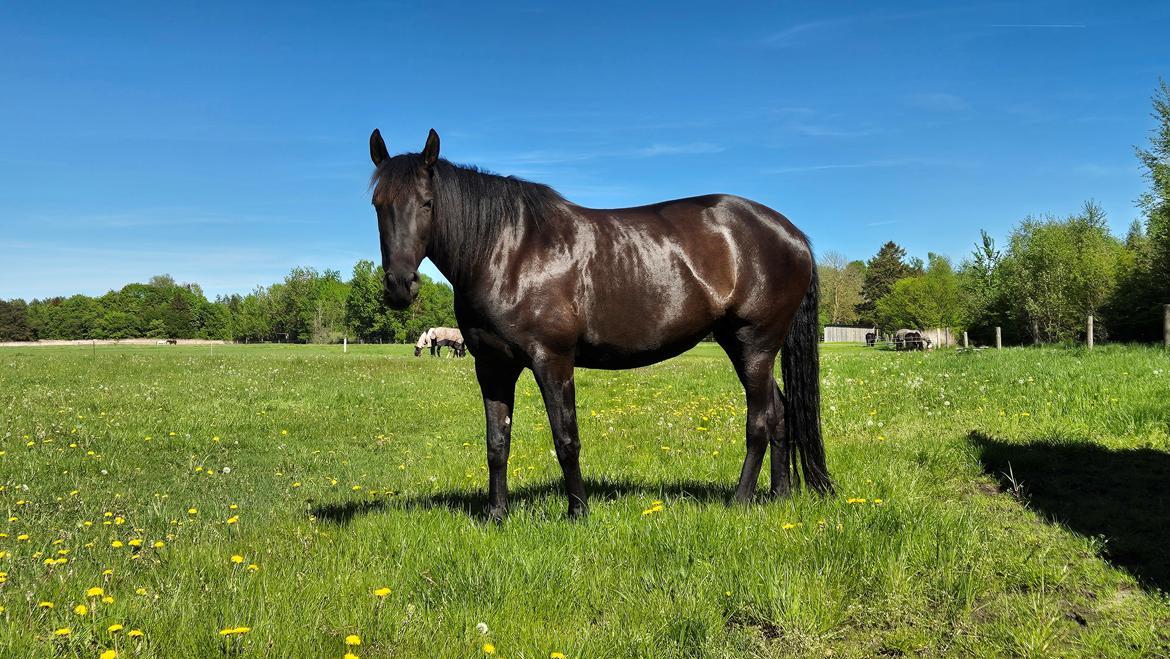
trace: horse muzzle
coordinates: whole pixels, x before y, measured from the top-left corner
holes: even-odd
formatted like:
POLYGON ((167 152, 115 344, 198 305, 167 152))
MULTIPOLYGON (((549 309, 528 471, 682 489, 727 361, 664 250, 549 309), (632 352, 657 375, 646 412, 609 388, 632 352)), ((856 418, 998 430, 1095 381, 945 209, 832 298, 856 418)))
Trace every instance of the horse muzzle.
POLYGON ((419 275, 417 270, 406 277, 396 277, 387 273, 384 280, 384 301, 387 306, 394 309, 404 309, 412 303, 418 294, 419 286, 419 275))

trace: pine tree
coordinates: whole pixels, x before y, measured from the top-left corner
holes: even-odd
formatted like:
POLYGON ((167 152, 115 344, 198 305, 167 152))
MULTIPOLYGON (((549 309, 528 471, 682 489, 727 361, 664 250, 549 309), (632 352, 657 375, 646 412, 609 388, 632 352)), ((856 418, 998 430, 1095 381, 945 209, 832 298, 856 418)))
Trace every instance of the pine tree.
POLYGON ((883 245, 876 254, 866 264, 865 277, 861 292, 863 301, 856 306, 859 322, 863 324, 876 324, 876 303, 893 289, 894 283, 909 274, 910 268, 905 261, 906 250, 895 243, 891 241, 883 245))

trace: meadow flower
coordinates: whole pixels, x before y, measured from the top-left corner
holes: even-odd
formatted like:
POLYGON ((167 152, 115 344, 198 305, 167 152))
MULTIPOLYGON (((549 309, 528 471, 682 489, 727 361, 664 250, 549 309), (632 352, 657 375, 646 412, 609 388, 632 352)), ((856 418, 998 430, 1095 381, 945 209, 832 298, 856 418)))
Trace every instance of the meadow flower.
POLYGON ((50 601, 40 601, 37 606, 43 609, 50 609, 54 608, 54 603, 50 601))
POLYGON ((112 649, 109 649, 104 651, 100 654, 99 659, 115 659, 118 655, 116 650, 112 649))
POLYGON ((236 554, 237 555, 232 555, 230 559, 232 563, 239 564, 244 562, 244 558, 240 555, 236 554))
POLYGON ((550 653, 549 659, 567 659, 566 654, 556 651, 550 653))
POLYGON ((88 607, 84 604, 80 604, 76 606, 73 609, 76 614, 80 616, 84 616, 88 614, 88 607))
POLYGON ((391 593, 391 589, 388 587, 384 587, 373 590, 373 594, 380 598, 384 598, 391 593))
POLYGON ((102 596, 101 601, 106 604, 112 604, 115 602, 115 598, 111 596, 107 595, 107 596, 102 596))
POLYGON ((58 628, 52 633, 56 636, 62 637, 70 635, 72 631, 71 628, 64 627, 66 628, 58 628))
POLYGON ((476 626, 477 631, 482 634, 485 635, 489 633, 489 629, 487 624, 483 622, 479 622, 476 626))
POLYGON ((239 517, 237 516, 232 516, 227 519, 226 522, 228 525, 235 524, 239 521, 239 517))
POLYGON ((350 634, 345 639, 345 645, 353 647, 360 646, 362 642, 359 636, 355 634, 350 634))
POLYGON ((110 633, 116 633, 122 630, 124 628, 123 624, 115 623, 108 626, 107 631, 110 633))
POLYGON ((165 542, 164 542, 160 540, 153 543, 153 547, 157 549, 160 549, 165 547, 165 542))
POLYGON ((495 654, 496 648, 492 643, 484 643, 482 647, 483 653, 489 655, 495 654))
POLYGON ((120 548, 124 546, 123 542, 119 540, 116 540, 111 543, 112 548, 120 548))
POLYGON ((145 636, 144 632, 140 629, 133 629, 128 632, 128 637, 133 638, 140 638, 145 636))
POLYGON ((135 590, 135 593, 138 595, 143 596, 147 595, 147 591, 145 587, 140 587, 135 590))
POLYGON ((343 659, 359 659, 358 655, 355 654, 351 652, 347 652, 343 655, 343 659))

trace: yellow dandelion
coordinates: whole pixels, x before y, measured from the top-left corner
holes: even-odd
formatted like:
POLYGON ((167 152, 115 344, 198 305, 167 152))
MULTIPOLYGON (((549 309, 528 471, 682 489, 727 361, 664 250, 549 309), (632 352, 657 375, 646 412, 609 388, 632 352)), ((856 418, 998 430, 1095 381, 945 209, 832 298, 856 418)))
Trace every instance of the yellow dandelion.
POLYGON ((88 607, 84 604, 80 604, 76 606, 73 609, 76 614, 80 616, 84 616, 88 614, 88 607))
POLYGON ((360 646, 362 642, 360 636, 354 634, 346 636, 345 641, 345 645, 352 647, 360 646))
POLYGON ((373 594, 380 598, 384 598, 391 593, 391 589, 388 587, 384 587, 373 590, 373 594))
POLYGON ((112 604, 115 602, 115 598, 111 596, 107 595, 107 596, 102 596, 101 601, 106 604, 112 604))
POLYGON ((116 633, 124 629, 124 625, 116 623, 108 626, 107 631, 110 633, 116 633))
POLYGON ((489 655, 495 654, 496 648, 492 643, 484 643, 482 647, 483 653, 489 655))
POLYGON ((243 556, 236 554, 237 555, 232 555, 230 559, 232 563, 239 564, 244 562, 243 556))
POLYGON ((59 628, 52 633, 56 636, 60 636, 61 637, 70 635, 72 631, 71 628, 64 627, 66 628, 59 628))
POLYGON ((50 601, 41 601, 38 603, 38 607, 44 609, 50 609, 54 608, 54 603, 50 601))
POLYGON ((792 523, 785 523, 782 525, 782 529, 786 530, 790 530, 791 529, 796 528, 797 525, 792 523))
POLYGON ((144 632, 140 629, 133 629, 128 632, 128 637, 133 638, 140 638, 145 636, 144 632))
POLYGON ((117 540, 116 540, 111 543, 112 548, 120 548, 124 546, 124 542, 117 540))
POLYGON ((549 659, 567 659, 566 654, 556 651, 550 653, 549 659))
POLYGON ((248 565, 246 569, 252 572, 257 572, 260 568, 261 567, 257 564, 253 563, 248 565))
POLYGON ((153 547, 156 549, 160 549, 165 547, 165 542, 160 540, 153 543, 153 547))
POLYGON ((147 591, 145 587, 140 587, 135 590, 135 593, 138 595, 143 596, 147 595, 147 591))
POLYGON ((187 510, 189 515, 195 515, 199 512, 197 508, 193 507, 192 507, 187 510))
POLYGON ((347 652, 343 655, 343 659, 359 659, 358 655, 355 654, 351 652, 347 652))
POLYGON ((227 519, 226 522, 228 525, 235 524, 239 521, 239 517, 237 516, 232 516, 227 519))
POLYGON ((116 650, 112 649, 108 649, 101 653, 99 659, 115 659, 118 655, 116 650))

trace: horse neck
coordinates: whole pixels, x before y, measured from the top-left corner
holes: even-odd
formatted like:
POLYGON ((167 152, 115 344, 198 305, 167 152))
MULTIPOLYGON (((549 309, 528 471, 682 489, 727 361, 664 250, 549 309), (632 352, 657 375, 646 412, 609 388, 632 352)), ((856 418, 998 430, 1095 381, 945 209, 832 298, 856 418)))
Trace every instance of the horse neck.
MULTIPOLYGON (((504 221, 500 227, 487 233, 487 240, 474 247, 474 253, 459 253, 458 237, 475 226, 477 218, 466 216, 475 212, 476 204, 459 204, 460 208, 445 209, 441 208, 435 213, 426 255, 456 290, 482 279, 489 267, 487 258, 505 234, 517 238, 527 230, 528 213, 522 211, 523 218, 515 222, 504 221)), ((444 185, 440 178, 439 185, 444 185)))

